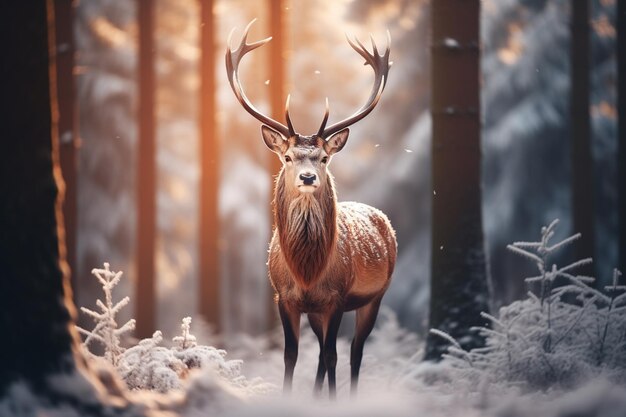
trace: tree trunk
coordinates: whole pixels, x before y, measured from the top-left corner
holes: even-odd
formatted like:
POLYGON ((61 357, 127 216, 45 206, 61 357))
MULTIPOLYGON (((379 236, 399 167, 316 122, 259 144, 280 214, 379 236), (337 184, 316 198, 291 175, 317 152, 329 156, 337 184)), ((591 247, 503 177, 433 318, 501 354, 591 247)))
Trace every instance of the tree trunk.
POLYGON ((617 7, 617 63, 618 87, 618 179, 619 237, 619 268, 626 276, 626 0, 618 0, 617 7))
MULTIPOLYGON (((271 80, 270 87, 270 95, 271 115, 274 120, 281 120, 285 117, 286 83, 286 62, 284 57, 285 43, 285 9, 286 5, 284 0, 269 0, 269 29, 273 40, 269 43, 269 76, 271 80)), ((268 328, 272 328, 278 324, 278 317, 276 305, 273 300, 273 290, 268 282, 268 293, 269 293, 267 305, 268 323, 268 328)), ((269 170, 272 180, 269 198, 271 202, 273 199, 273 191, 274 179, 278 174, 282 166, 280 160, 273 154, 269 154, 269 170)), ((274 227, 273 211, 269 210, 270 219, 269 223, 272 227, 270 234, 270 238, 274 227)))
POLYGON ((220 150, 216 127, 215 106, 215 49, 213 7, 213 0, 201 0, 201 63, 200 120, 201 135, 200 139, 201 157, 200 205, 199 215, 200 233, 199 237, 200 281, 200 312, 208 323, 212 324, 216 332, 220 332, 221 328, 220 299, 220 261, 219 240, 220 236, 218 204, 219 198, 220 170, 219 160, 220 150))
MULTIPOLYGON (((481 201, 480 92, 479 86, 480 72, 479 33, 480 0, 438 0, 432 3, 432 135, 432 179, 433 183, 431 293, 429 327, 441 330, 451 335, 466 349, 481 346, 485 341, 469 329, 473 326, 483 325, 485 321, 480 316, 480 311, 488 311, 489 287, 483 240, 481 201)), ((448 342, 432 334, 428 334, 425 359, 438 360, 447 348, 448 342)))
POLYGON ((6 65, 0 66, 0 76, 3 82, 3 92, 0 96, 0 109, 3 115, 3 151, 0 166, 0 196, 0 266, 2 274, 0 281, 0 332, 3 338, 0 359, 0 398, 5 409, 36 415, 59 414, 90 416, 157 416, 158 406, 164 409, 166 405, 131 403, 118 379, 102 371, 103 382, 90 372, 82 355, 78 353, 78 338, 74 329, 75 308, 72 301, 64 238, 63 209, 63 183, 60 164, 59 125, 59 108, 57 104, 57 49, 53 0, 37 0, 25 2, 3 2, 0 6, 0 39, 11 41, 11 49, 5 49, 6 65), (19 389, 11 391, 13 383, 19 384, 19 389))
POLYGON ((55 52, 52 1, 4 2, 0 14, 2 38, 11 42, 11 48, 5 50, 6 65, 2 65, 3 92, 0 99, 3 117, 3 147, 1 168, 2 186, 0 210, 0 262, 2 273, 0 281, 0 332, 3 336, 0 372, 0 397, 9 385, 19 379, 27 381, 37 390, 45 389, 45 376, 56 373, 72 373, 76 368, 72 352, 77 344, 70 327, 74 309, 69 295, 69 280, 63 242, 63 226, 61 208, 62 196, 57 185, 62 181, 59 167, 58 140, 58 109, 56 105, 56 87, 49 82, 57 75, 54 63, 55 52))
MULTIPOLYGON (((570 104, 571 151, 573 231, 576 233, 580 232, 583 236, 574 245, 576 259, 580 259, 594 256, 593 163, 591 144, 589 101, 589 91, 590 79, 589 68, 590 46, 589 17, 589 0, 572 0, 571 29, 571 81, 570 104)), ((587 275, 594 275, 593 265, 586 265, 577 272, 587 275)))
POLYGON ((155 250, 156 228, 156 156, 155 133, 155 108, 154 99, 155 95, 154 50, 154 0, 138 0, 139 50, 138 72, 139 94, 139 133, 138 156, 137 189, 137 243, 136 251, 137 261, 136 284, 136 335, 141 338, 150 337, 155 330, 155 250))

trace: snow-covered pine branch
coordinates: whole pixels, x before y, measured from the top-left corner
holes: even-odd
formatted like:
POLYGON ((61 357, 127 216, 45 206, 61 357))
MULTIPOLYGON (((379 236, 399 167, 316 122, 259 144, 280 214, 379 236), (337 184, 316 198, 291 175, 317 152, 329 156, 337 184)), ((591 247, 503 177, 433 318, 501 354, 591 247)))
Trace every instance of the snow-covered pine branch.
POLYGON ((85 338, 83 345, 88 352, 91 342, 96 341, 103 345, 104 349, 104 358, 110 363, 117 366, 120 356, 126 351, 120 344, 120 337, 129 332, 135 330, 135 320, 131 319, 119 328, 116 320, 116 316, 123 307, 127 305, 129 301, 129 297, 125 297, 114 305, 113 301, 112 290, 120 281, 123 272, 111 272, 109 263, 104 262, 104 269, 93 268, 92 273, 100 283, 105 296, 105 301, 97 300, 96 305, 100 308, 101 314, 81 306, 81 311, 92 318, 96 324, 94 328, 90 331, 77 326, 77 329, 85 338))
POLYGON ((430 333, 442 338, 449 342, 450 344, 458 349, 462 349, 462 348, 458 341, 456 340, 446 332, 436 329, 430 329, 430 333))
POLYGON ((473 389, 489 381, 498 384, 503 382, 533 388, 544 388, 556 385, 571 385, 592 376, 604 375, 607 369, 611 369, 610 376, 619 381, 626 381, 626 285, 619 284, 620 272, 614 271, 612 285, 605 287, 606 293, 589 286, 595 280, 591 277, 573 275, 572 270, 589 263, 591 259, 578 260, 562 267, 549 263, 551 254, 581 237, 578 233, 554 244, 549 243, 556 232, 557 220, 541 229, 541 239, 537 242, 516 242, 508 246, 513 252, 525 257, 538 266, 539 275, 524 279, 528 284, 541 283, 541 293, 537 295, 529 290, 527 299, 514 302, 501 308, 499 314, 492 316, 483 312, 482 317, 492 322, 494 328, 474 328, 486 337, 486 347, 465 352, 459 349, 458 343, 447 334, 436 329, 431 332, 449 341, 451 345, 443 360, 450 363, 454 380, 463 381, 466 388, 473 389), (566 278, 567 284, 553 289, 556 277, 566 278))
POLYGON ((181 335, 177 336, 172 339, 176 346, 178 350, 182 350, 194 347, 197 345, 196 341, 196 337, 192 334, 190 332, 191 317, 186 317, 182 319, 181 330, 181 335))
MULTIPOLYGON (((506 246, 509 250, 534 262, 537 266, 540 275, 524 279, 527 284, 540 283, 540 292, 539 296, 542 307, 546 298, 549 298, 552 288, 552 283, 557 276, 561 276, 568 271, 592 262, 591 258, 582 259, 558 269, 553 265, 549 268, 550 255, 562 248, 572 243, 581 237, 580 232, 551 245, 550 241, 554 234, 560 219, 556 219, 547 226, 541 227, 541 237, 539 241, 535 242, 515 242, 506 246)), ((584 277, 588 283, 590 277, 584 277)))

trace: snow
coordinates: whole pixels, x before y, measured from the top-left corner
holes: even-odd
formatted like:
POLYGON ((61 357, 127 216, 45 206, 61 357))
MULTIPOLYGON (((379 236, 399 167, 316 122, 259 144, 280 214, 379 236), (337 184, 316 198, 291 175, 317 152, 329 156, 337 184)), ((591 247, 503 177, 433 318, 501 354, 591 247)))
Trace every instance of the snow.
POLYGON ((340 246, 350 242, 351 250, 361 255, 366 264, 372 264, 381 259, 387 258, 392 246, 395 252, 395 233, 386 215, 378 209, 356 202, 342 202, 338 204, 339 211, 338 214, 338 222, 339 232, 342 238, 338 240, 340 246), (386 225, 384 230, 382 224, 386 225))
MULTIPOLYGON (((319 399, 313 396, 312 390, 318 355, 318 343, 312 331, 303 325, 292 396, 284 397, 278 388, 282 382, 283 362, 280 329, 266 336, 241 335, 231 340, 230 356, 243 360, 225 361, 226 352, 200 345, 191 332, 191 320, 183 319, 180 336, 175 337, 173 349, 164 349, 160 332, 125 351, 123 360, 143 357, 143 367, 161 370, 152 374, 163 382, 176 380, 165 376, 175 359, 191 358, 200 368, 190 367, 177 388, 152 386, 150 391, 139 389, 130 392, 122 388, 117 392, 108 391, 115 406, 105 415, 198 417, 207 415, 237 417, 315 416, 406 417, 418 415, 439 416, 457 416, 562 417, 576 415, 595 417, 624 417, 626 408, 626 363, 623 359, 625 348, 616 352, 621 359, 599 366, 585 356, 596 351, 591 343, 586 351, 574 340, 581 332, 574 332, 549 354, 532 337, 540 342, 546 315, 540 314, 538 297, 530 297, 500 310, 498 317, 485 316, 496 324, 488 337, 488 351, 465 353, 474 363, 474 367, 465 366, 452 355, 440 363, 423 362, 423 341, 416 334, 401 328, 394 313, 388 308, 381 309, 377 324, 365 347, 358 398, 349 399, 349 338, 338 339, 338 402, 329 402, 324 394, 319 399), (535 381, 544 382, 546 368, 542 363, 546 356, 567 378, 539 389, 535 381), (208 359, 195 362, 196 354, 178 354, 199 348, 203 352, 213 352, 208 359), (505 334, 504 327, 511 336, 508 344, 496 333, 505 334), (531 348, 526 347, 518 333, 531 341, 531 348), (513 354, 513 364, 508 363, 507 352, 513 354), (169 390, 161 395, 152 391, 169 390)), ((78 373, 50 377, 49 382, 62 397, 54 401, 33 391, 24 381, 14 384, 0 401, 0 413, 3 417, 68 416, 91 416, 89 405, 108 397, 96 395, 88 380, 78 373)), ((615 273, 611 292, 616 307, 624 301, 624 286, 619 284, 619 274, 615 273)), ((606 315, 586 312, 581 327, 592 328, 596 319, 605 324, 606 315)), ((108 362, 100 362, 99 376, 115 371, 108 362)), ((573 314, 561 315, 555 307, 554 321, 560 316, 567 323, 573 314)), ((623 318, 614 321, 613 331, 626 323, 623 318)), ((560 334, 557 325, 553 334, 560 334)))
POLYGON ((161 332, 158 331, 153 334, 152 338, 143 339, 139 344, 127 350, 120 361, 118 368, 121 375, 129 389, 139 389, 154 390, 160 392, 167 392, 181 387, 180 381, 187 369, 183 362, 176 357, 172 351, 164 347, 159 346, 163 339, 161 332))
POLYGON ((448 48, 453 49, 459 49, 460 47, 460 45, 458 41, 454 39, 445 37, 443 40, 443 45, 448 48))
MULTIPOLYGON (((125 401, 109 408, 105 414, 94 413, 88 407, 78 408, 73 401, 51 401, 35 393, 24 383, 16 383, 11 387, 7 396, 0 400, 0 414, 4 417, 37 417, 43 415, 54 417, 88 417, 94 415, 121 416, 167 416, 202 417, 206 416, 251 417, 341 416, 348 417, 413 417, 418 414, 433 417, 449 417, 454 416, 563 417, 577 415, 588 417, 624 417, 626 408, 626 389, 602 378, 590 381, 569 392, 556 391, 521 394, 491 392, 487 390, 477 395, 465 395, 454 393, 454 382, 444 377, 446 369, 441 365, 424 364, 414 369, 421 378, 431 377, 430 381, 414 387, 418 389, 409 395, 404 392, 398 392, 380 384, 376 390, 353 401, 342 398, 334 403, 302 396, 283 397, 276 395, 253 399, 247 398, 235 389, 222 384, 218 380, 195 377, 183 397, 152 396, 144 393, 127 395, 125 401)), ((89 386, 83 377, 75 376, 75 382, 85 388, 89 386)))

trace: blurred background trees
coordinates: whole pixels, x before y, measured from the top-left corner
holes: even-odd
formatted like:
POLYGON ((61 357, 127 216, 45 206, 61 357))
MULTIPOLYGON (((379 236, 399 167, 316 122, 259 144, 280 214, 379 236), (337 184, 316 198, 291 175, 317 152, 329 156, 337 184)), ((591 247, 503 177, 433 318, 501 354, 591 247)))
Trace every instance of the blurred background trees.
MULTIPOLYGON (((626 181, 626 75, 618 76, 618 117, 619 121, 618 146, 618 196, 619 201, 618 205, 619 221, 619 259, 618 264, 621 271, 626 271, 626 213, 626 181)), ((626 74, 626 2, 622 0, 617 3, 617 17, 618 37, 616 49, 617 53, 617 74, 626 74)))
POLYGON ((155 263, 156 217, 157 208, 156 199, 156 141, 155 62, 155 2, 151 0, 137 0, 138 42, 138 59, 137 68, 138 102, 137 109, 138 137, 136 167, 137 178, 136 189, 136 215, 137 219, 136 242, 136 275, 135 293, 137 300, 135 313, 137 321, 136 333, 139 338, 150 337, 155 330, 155 295, 156 267, 155 263))
MULTIPOLYGON (((427 324, 429 294, 431 221, 430 96, 430 2, 423 0, 320 1, 286 0, 282 1, 213 0, 212 4, 195 0, 154 0, 155 200, 155 326, 166 331, 178 327, 178 318, 198 312, 217 317, 225 333, 265 331, 271 320, 268 305, 271 297, 265 264, 270 233, 270 194, 274 157, 261 143, 258 123, 240 108, 226 81, 222 58, 230 28, 242 29, 255 16, 260 20, 251 30, 251 40, 274 35, 273 48, 282 30, 282 48, 254 53, 240 70, 248 93, 258 107, 270 114, 291 93, 292 118, 302 132, 314 132, 322 116, 325 96, 329 97, 332 121, 349 115, 362 103, 372 77, 345 41, 344 31, 365 40, 370 32, 380 41, 390 29, 394 64, 379 108, 354 127, 346 150, 332 162, 340 200, 358 200, 385 210, 398 232, 399 258, 393 283, 383 301, 397 313, 403 326, 422 331, 427 324), (209 272, 201 266, 200 255, 209 229, 218 230, 208 245, 217 249, 218 266, 209 272), (198 300, 212 294, 211 304, 219 301, 219 310, 208 313, 198 300), (210 201, 220 223, 202 226, 207 219, 210 201), (220 274, 209 289, 200 290, 199 276, 206 280, 220 274), (272 56, 283 58, 284 80, 277 72, 272 56), (211 61, 215 87, 205 89, 207 73, 211 61), (274 23, 270 10, 280 4, 282 23, 274 23), (200 179, 208 167, 213 169, 209 182, 200 179), (208 28, 212 30, 212 47, 205 45, 208 28), (208 93, 214 104, 202 104, 208 93)), ((481 3, 482 206, 488 267, 492 276, 495 306, 516 299, 526 292, 519 277, 531 272, 525 263, 505 251, 507 242, 534 238, 542 225, 560 217, 564 236, 572 230, 572 169, 570 157, 570 34, 571 0, 488 0, 481 3)), ((88 272, 105 260, 131 277, 120 291, 131 294, 131 303, 143 302, 133 292, 138 257, 136 240, 138 176, 139 42, 138 3, 121 0, 81 0, 75 8, 76 73, 79 135, 78 139, 76 281, 78 305, 91 306, 97 292, 88 272)), ((616 0, 591 0, 590 5, 590 141, 592 162, 596 271, 606 284, 617 261, 617 141, 616 0)))

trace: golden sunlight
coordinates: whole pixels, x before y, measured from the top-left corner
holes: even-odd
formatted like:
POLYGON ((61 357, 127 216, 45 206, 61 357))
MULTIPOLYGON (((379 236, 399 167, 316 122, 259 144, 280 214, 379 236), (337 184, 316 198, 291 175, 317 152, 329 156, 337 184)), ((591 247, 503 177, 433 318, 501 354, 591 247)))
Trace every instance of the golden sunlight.
POLYGON ((104 17, 100 16, 91 20, 90 25, 94 32, 98 37, 98 38, 111 47, 119 47, 132 41, 127 31, 121 29, 115 26, 107 19, 104 17))
POLYGON ((617 119, 617 108, 606 101, 602 101, 596 105, 592 105, 591 110, 591 114, 595 117, 604 117, 613 120, 617 119))
POLYGON ((616 35, 616 30, 609 20, 607 16, 604 14, 591 22, 593 28, 597 34, 601 37, 607 37, 614 38, 616 35))
POLYGON ((508 24, 508 33, 509 35, 507 41, 506 46, 498 50, 497 55, 501 62, 509 66, 516 63, 524 51, 523 32, 521 23, 516 22, 508 24))

